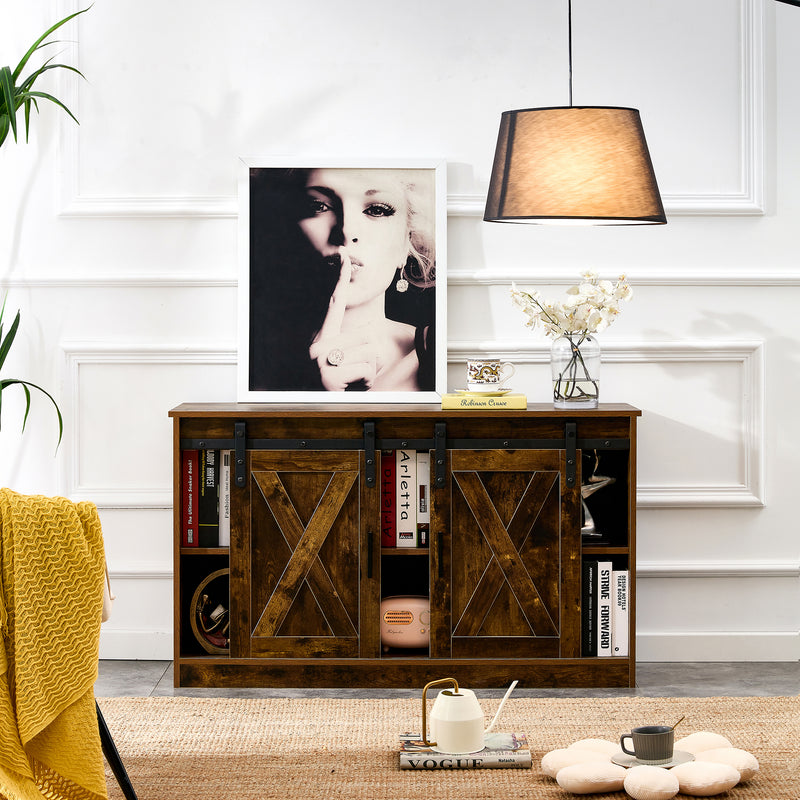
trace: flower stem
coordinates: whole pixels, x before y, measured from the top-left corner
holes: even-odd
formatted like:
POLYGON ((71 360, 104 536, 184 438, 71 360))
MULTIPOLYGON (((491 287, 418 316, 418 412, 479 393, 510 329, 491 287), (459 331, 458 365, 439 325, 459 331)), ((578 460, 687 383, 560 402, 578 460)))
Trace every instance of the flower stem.
POLYGON ((590 376, 579 346, 585 341, 587 335, 584 331, 577 344, 569 334, 564 335, 570 345, 570 357, 565 367, 559 374, 554 384, 554 401, 563 399, 569 401, 596 400, 599 395, 598 382, 590 376), (584 390, 583 385, 589 385, 593 386, 593 391, 584 390))

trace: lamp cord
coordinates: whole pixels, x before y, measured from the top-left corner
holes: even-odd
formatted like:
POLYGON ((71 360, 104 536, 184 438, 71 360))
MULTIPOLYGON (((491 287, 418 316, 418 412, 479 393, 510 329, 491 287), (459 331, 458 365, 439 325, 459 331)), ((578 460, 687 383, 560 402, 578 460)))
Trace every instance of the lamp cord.
POLYGON ((573 80, 572 57, 572 0, 568 0, 568 33, 569 77, 569 106, 573 107, 573 80))

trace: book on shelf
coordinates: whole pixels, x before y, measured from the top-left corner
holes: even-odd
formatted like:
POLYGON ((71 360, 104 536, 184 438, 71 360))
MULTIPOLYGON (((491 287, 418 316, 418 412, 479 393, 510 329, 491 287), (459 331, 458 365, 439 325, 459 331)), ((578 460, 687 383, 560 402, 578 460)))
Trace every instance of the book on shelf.
POLYGON ((612 563, 608 561, 598 561, 597 582, 597 655, 603 657, 612 655, 612 563))
POLYGON ((233 453, 229 450, 221 450, 219 458, 220 462, 219 493, 219 545, 225 547, 230 546, 231 500, 231 464, 233 453))
POLYGON ((532 763, 526 734, 504 733, 492 733, 487 735, 485 748, 481 751, 469 754, 450 754, 440 753, 423 743, 418 733, 405 733, 400 735, 399 767, 405 770, 448 770, 494 768, 530 768, 532 763))
POLYGON ((417 485, 416 506, 417 510, 416 523, 417 534, 416 543, 418 547, 428 547, 429 543, 430 517, 430 451, 417 451, 417 485))
POLYGON ((525 394, 519 393, 510 393, 500 396, 485 396, 454 393, 444 393, 441 399, 441 406, 443 410, 458 409, 470 410, 491 409, 527 409, 527 398, 525 394))
POLYGON ((181 491, 182 515, 181 546, 186 547, 199 547, 197 525, 197 489, 196 485, 198 470, 199 452, 195 449, 184 449, 181 454, 182 463, 181 472, 181 491))
POLYGON ((612 575, 612 655, 624 657, 629 655, 629 572, 625 570, 613 570, 612 575))
POLYGON ((199 453, 199 471, 197 483, 198 491, 198 532, 199 546, 204 548, 219 546, 219 540, 219 450, 211 449, 201 449, 199 453))
POLYGON ((396 449, 396 547, 401 548, 411 548, 416 547, 417 532, 416 523, 417 511, 416 507, 417 483, 417 466, 416 451, 407 449, 396 449))
POLYGON ((395 450, 382 450, 381 455, 381 547, 395 547, 397 542, 396 529, 396 489, 395 450))
POLYGON ((598 561, 584 560, 582 564, 581 627, 582 636, 581 645, 581 652, 583 657, 593 657, 597 655, 597 640, 596 636, 597 624, 596 606, 597 602, 597 579, 598 561))

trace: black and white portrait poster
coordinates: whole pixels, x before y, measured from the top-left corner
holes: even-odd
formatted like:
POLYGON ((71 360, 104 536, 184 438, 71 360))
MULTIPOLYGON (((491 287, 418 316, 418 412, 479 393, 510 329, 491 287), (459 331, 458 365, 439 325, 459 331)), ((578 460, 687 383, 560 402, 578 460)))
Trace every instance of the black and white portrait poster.
POLYGON ((360 164, 279 164, 243 159, 240 179, 239 400, 248 401, 436 402, 444 390, 446 365, 445 292, 445 168, 443 162, 360 164))

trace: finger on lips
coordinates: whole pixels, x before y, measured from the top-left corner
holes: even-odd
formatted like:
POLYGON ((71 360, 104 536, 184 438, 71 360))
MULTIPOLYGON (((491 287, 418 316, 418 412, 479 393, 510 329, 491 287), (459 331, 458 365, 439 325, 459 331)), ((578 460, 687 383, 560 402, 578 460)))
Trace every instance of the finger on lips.
POLYGON ((329 308, 321 327, 317 339, 321 340, 336 335, 340 333, 343 319, 347 304, 347 297, 352 270, 350 258, 346 254, 342 254, 342 260, 339 278, 330 299, 329 308))
POLYGON ((353 269, 349 256, 342 251, 340 274, 329 303, 329 307, 320 329, 309 349, 309 356, 318 362, 322 376, 323 384, 328 390, 344 390, 348 385, 362 381, 370 388, 375 380, 377 357, 374 344, 370 344, 370 331, 363 329, 349 332, 343 335, 341 331, 344 314, 346 309, 350 282, 353 269))
POLYGON ((342 254, 341 267, 338 280, 330 299, 328 310, 322 324, 309 349, 309 356, 315 360, 326 357, 334 345, 325 343, 325 339, 330 339, 340 334, 343 319, 347 304, 347 296, 352 267, 349 256, 342 254))

